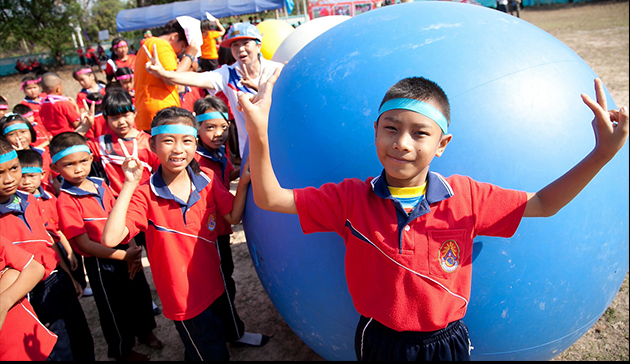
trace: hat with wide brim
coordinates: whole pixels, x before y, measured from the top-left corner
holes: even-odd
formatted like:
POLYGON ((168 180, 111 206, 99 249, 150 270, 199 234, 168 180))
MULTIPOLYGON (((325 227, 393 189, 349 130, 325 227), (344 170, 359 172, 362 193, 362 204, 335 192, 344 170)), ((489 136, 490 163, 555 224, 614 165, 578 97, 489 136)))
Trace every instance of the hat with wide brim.
POLYGON ((249 23, 237 23, 232 25, 228 31, 226 38, 221 42, 220 46, 228 48, 231 46, 232 42, 243 39, 253 39, 261 43, 262 36, 260 32, 257 27, 249 23))

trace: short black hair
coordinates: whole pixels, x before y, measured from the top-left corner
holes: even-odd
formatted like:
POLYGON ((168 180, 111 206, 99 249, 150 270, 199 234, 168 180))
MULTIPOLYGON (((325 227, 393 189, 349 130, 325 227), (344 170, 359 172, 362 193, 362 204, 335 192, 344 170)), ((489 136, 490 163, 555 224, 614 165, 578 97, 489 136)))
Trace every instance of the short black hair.
POLYGON ((52 157, 59 152, 73 146, 80 145, 87 145, 87 141, 81 134, 74 132, 63 132, 53 137, 49 145, 49 152, 52 157))
POLYGON ((135 108, 133 104, 133 100, 130 94, 125 90, 121 88, 116 88, 108 91, 103 99, 102 106, 103 117, 114 116, 127 113, 135 111, 135 108))
POLYGON ((13 108, 12 112, 23 116, 28 113, 30 112, 33 112, 32 107, 31 109, 28 105, 20 104, 16 104, 13 108))
POLYGON ((410 78, 405 78, 392 85, 387 91, 379 107, 380 108, 386 102, 392 99, 403 98, 415 99, 421 101, 427 102, 431 101, 438 105, 440 110, 450 126, 450 104, 447 95, 441 87, 434 82, 422 77, 408 77, 410 78))
POLYGON ((206 96, 206 97, 199 99, 194 102, 193 110, 197 116, 203 114, 207 110, 211 108, 219 112, 224 113, 228 113, 228 108, 226 104, 220 99, 216 97, 212 96, 206 96))
POLYGON ((17 151, 19 161, 21 166, 24 167, 34 166, 37 167, 43 167, 43 159, 41 154, 36 151, 32 149, 25 149, 17 151))
POLYGON ((185 32, 178 20, 175 19, 170 21, 163 27, 161 35, 176 33, 178 34, 178 37, 179 41, 184 41, 187 47, 188 43, 185 32))
POLYGON ((5 138, 1 136, 0 137, 0 155, 3 155, 8 153, 14 150, 14 149, 11 143, 5 138))
POLYGON ((104 97, 101 93, 97 92, 90 92, 92 93, 88 93, 86 97, 86 101, 88 105, 90 108, 92 103, 95 103, 94 109, 96 114, 97 114, 101 113, 102 109, 102 102, 104 97))

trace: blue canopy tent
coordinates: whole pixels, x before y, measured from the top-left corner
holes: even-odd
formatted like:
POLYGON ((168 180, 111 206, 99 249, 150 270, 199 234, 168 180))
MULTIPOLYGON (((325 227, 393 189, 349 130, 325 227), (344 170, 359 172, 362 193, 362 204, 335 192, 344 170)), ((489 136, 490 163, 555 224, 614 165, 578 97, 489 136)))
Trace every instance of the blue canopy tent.
POLYGON ((205 19, 207 12, 218 18, 228 16, 254 13, 262 11, 279 9, 285 6, 287 0, 196 0, 192 1, 184 1, 161 5, 155 5, 146 7, 123 10, 118 13, 116 19, 117 30, 120 32, 157 27, 162 26, 179 16, 187 15, 199 19, 205 19))

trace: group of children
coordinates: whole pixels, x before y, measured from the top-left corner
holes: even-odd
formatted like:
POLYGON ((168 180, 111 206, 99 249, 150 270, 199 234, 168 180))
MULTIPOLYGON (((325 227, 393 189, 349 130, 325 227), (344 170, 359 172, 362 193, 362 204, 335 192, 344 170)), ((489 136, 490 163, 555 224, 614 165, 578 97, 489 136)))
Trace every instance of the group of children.
POLYGON ((230 246, 231 225, 240 223, 250 175, 240 175, 236 196, 229 192, 230 185, 239 175, 227 156, 226 143, 230 122, 228 108, 220 98, 200 95, 190 106, 195 112, 176 107, 164 109, 154 118, 150 134, 136 128, 133 89, 133 69, 119 66, 115 71, 115 80, 105 85, 97 80, 91 66, 80 66, 72 74, 82 88, 75 99, 64 96, 62 79, 56 73, 46 73, 37 78, 28 75, 22 80, 25 99, 10 112, 5 108, 0 123, 0 223, 3 244, 0 250, 1 289, 0 324, 2 343, 0 360, 94 360, 94 342, 79 300, 85 289, 84 268, 92 290, 109 356, 117 360, 149 360, 148 356, 133 350, 137 341, 159 350, 164 344, 152 333, 156 326, 150 289, 142 268, 141 255, 144 245, 152 268, 153 279, 166 317, 174 321, 184 343, 186 359, 229 359, 227 344, 257 347, 267 344, 270 336, 246 332, 234 305, 235 285, 232 275, 234 268, 230 246), (105 223, 116 218, 115 210, 129 195, 128 186, 135 184, 131 191, 147 187, 144 201, 133 200, 122 219, 135 224, 105 223), (127 182, 130 172, 125 160, 131 154, 140 171, 132 173, 133 183, 127 182), (124 235, 114 241, 106 236, 121 234, 121 226, 127 226, 124 235), (29 313, 33 319, 28 322, 21 319, 29 313), (23 340, 29 334, 30 344, 23 340))
MULTIPOLYGON (((629 128, 627 107, 608 111, 602 81, 595 80, 596 101, 585 95, 581 97, 594 114, 595 148, 570 171, 535 193, 511 190, 456 175, 446 178, 429 169, 433 158, 442 156, 451 140, 449 99, 439 85, 421 77, 404 78, 391 87, 384 96, 374 125, 376 153, 384 168, 380 176, 363 181, 353 178, 315 188, 284 189, 273 172, 267 134, 273 85, 282 71, 278 67, 270 77, 263 77, 263 68, 253 60, 255 77, 263 80, 248 91, 234 91, 244 119, 250 148, 249 159, 242 170, 235 195, 229 192, 229 182, 240 176, 228 159, 224 144, 230 123, 227 106, 214 96, 196 99, 192 112, 176 106, 160 109, 151 120, 149 133, 136 129, 134 99, 124 88, 97 85, 91 71, 79 69, 74 75, 86 95, 79 105, 64 96, 60 77, 49 73, 42 76, 41 83, 24 79, 23 86, 30 104, 40 103, 39 118, 10 113, 0 119, 0 228, 3 232, 0 248, 0 334, 4 346, 0 359, 94 359, 94 344, 78 300, 82 289, 71 273, 77 263, 75 253, 82 255, 111 357, 120 360, 148 360, 133 350, 136 339, 158 349, 163 345, 155 335, 149 288, 139 259, 144 245, 165 317, 173 320, 182 340, 187 360, 229 360, 228 342, 262 347, 270 337, 246 332, 234 306, 233 264, 229 247, 230 226, 241 221, 250 178, 255 202, 262 209, 298 215, 305 233, 332 231, 342 236, 346 245, 346 276, 352 300, 361 317, 356 328, 355 347, 358 360, 470 360, 471 345, 463 319, 470 296, 471 255, 442 275, 425 273, 439 264, 436 244, 446 240, 458 244, 459 249, 470 252, 475 235, 512 237, 523 217, 551 217, 572 200, 626 143, 629 128), (34 125, 40 122, 53 137, 40 140, 34 125), (41 84, 45 95, 29 88, 41 84), (402 249, 413 245, 424 249, 402 249)), ((260 44, 256 32, 235 34, 232 28, 232 51, 244 65, 260 44)), ((161 68, 155 52, 146 51, 152 76, 173 80, 194 80, 161 68)), ((172 41, 185 44, 178 35, 172 41)))

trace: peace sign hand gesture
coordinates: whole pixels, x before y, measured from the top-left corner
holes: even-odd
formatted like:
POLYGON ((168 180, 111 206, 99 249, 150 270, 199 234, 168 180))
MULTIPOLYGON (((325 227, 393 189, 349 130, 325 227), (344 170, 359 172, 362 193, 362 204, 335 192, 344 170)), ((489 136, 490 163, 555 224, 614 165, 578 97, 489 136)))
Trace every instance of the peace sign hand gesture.
POLYGON ((130 183, 139 184, 142 178, 143 172, 143 166, 141 162, 138 158, 137 143, 136 139, 133 140, 133 150, 130 155, 122 139, 117 139, 125 156, 125 159, 122 165, 122 169, 125 177, 125 181, 130 183))
POLYGON ((622 106, 619 110, 615 109, 608 110, 606 96, 604 89, 603 83, 598 77, 595 81, 596 100, 594 100, 586 94, 582 94, 582 98, 584 102, 593 112, 595 116, 592 122, 596 140, 596 145, 595 149, 604 159, 611 159, 623 146, 627 139, 629 131, 629 116, 627 106, 622 106))
POLYGON ((157 49, 157 45, 153 43, 153 53, 152 55, 145 44, 142 46, 149 61, 146 62, 145 67, 148 72, 155 76, 159 77, 165 70, 161 64, 158 55, 157 49))
POLYGON ((91 103, 89 108, 86 99, 82 99, 83 103, 84 109, 83 107, 84 112, 82 113, 80 118, 79 123, 74 131, 84 136, 91 129, 94 124, 95 118, 95 103, 91 103))

